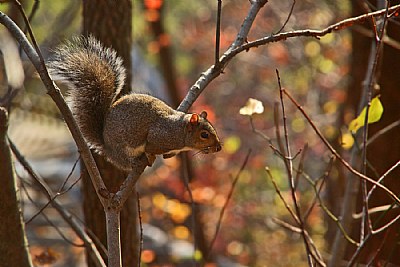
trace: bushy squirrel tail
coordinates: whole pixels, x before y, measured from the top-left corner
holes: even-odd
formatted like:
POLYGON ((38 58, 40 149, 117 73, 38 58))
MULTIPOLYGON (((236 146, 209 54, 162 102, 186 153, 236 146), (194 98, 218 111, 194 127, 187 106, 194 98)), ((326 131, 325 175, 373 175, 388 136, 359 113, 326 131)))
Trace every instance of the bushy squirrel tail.
POLYGON ((118 57, 115 51, 109 48, 105 48, 102 44, 93 37, 79 37, 67 42, 56 49, 54 57, 48 64, 49 71, 52 78, 66 83, 70 89, 68 102, 69 102, 74 116, 86 140, 92 148, 96 149, 98 152, 103 153, 103 132, 104 120, 106 113, 121 91, 125 81, 125 69, 122 63, 122 59, 118 57))

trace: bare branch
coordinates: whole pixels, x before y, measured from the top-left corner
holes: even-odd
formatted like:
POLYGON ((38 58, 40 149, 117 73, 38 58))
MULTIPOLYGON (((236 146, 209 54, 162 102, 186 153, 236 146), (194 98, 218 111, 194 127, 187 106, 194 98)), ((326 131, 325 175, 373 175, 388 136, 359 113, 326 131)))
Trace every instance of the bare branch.
MULTIPOLYGON (((387 170, 377 181, 378 184, 379 182, 379 184, 394 170, 398 167, 400 166, 400 159, 399 161, 387 170)), ((368 193, 367 198, 367 200, 369 200, 373 192, 376 188, 376 185, 374 185, 370 190, 368 193)))
MULTIPOLYGON (((394 208, 394 203, 390 205, 386 205, 375 207, 369 209, 369 213, 372 214, 381 212, 385 212, 389 210, 390 209, 395 208, 399 208, 400 207, 396 205, 394 208)), ((362 212, 360 212, 352 215, 353 219, 360 219, 362 216, 362 212)))
POLYGON ((222 224, 222 220, 226 209, 233 194, 233 192, 235 188, 239 178, 247 163, 251 153, 251 150, 249 150, 242 165, 232 183, 232 184, 231 188, 227 196, 226 201, 223 206, 220 212, 220 214, 217 223, 216 229, 212 240, 210 244, 208 255, 210 255, 214 244, 218 235, 220 228, 222 224))
POLYGON ((293 167, 293 161, 291 153, 290 144, 288 134, 287 123, 286 118, 285 107, 283 97, 283 89, 281 85, 281 81, 279 72, 276 68, 276 72, 279 89, 280 97, 280 101, 281 105, 283 122, 286 150, 280 150, 285 156, 284 160, 287 172, 291 193, 292 198, 298 220, 299 226, 301 230, 301 235, 303 239, 307 255, 308 262, 310 266, 313 266, 311 256, 311 251, 307 239, 305 232, 305 225, 301 215, 300 209, 297 198, 294 180, 293 167))
MULTIPOLYGON (((354 25, 356 23, 360 23, 372 17, 381 16, 386 13, 386 9, 382 9, 377 11, 346 19, 339 22, 331 25, 321 30, 309 30, 311 29, 303 30, 299 30, 281 33, 265 37, 259 39, 245 44, 237 48, 227 55, 226 60, 221 60, 221 62, 228 63, 225 61, 228 61, 237 54, 241 52, 246 51, 252 48, 267 44, 272 42, 276 42, 286 40, 290 38, 299 37, 310 37, 319 38, 331 33, 342 30, 349 27, 354 25)), ((400 5, 396 5, 389 8, 388 11, 392 12, 400 9, 400 5)))
POLYGON ((220 64, 211 66, 209 69, 202 73, 199 79, 195 83, 189 90, 187 94, 177 109, 179 111, 187 112, 191 106, 208 84, 222 73, 227 63, 226 61, 222 63, 223 59, 233 51, 239 47, 246 41, 248 34, 257 15, 260 10, 267 2, 267 0, 255 0, 250 2, 252 3, 248 13, 242 24, 241 28, 234 41, 219 61, 223 64, 220 64))
MULTIPOLYGON (((377 80, 376 76, 378 64, 383 47, 382 46, 382 41, 387 23, 390 1, 388 1, 386 5, 386 10, 381 27, 376 27, 377 32, 376 39, 376 44, 372 46, 371 51, 373 55, 369 60, 369 70, 366 77, 365 82, 365 86, 363 94, 366 97, 361 100, 361 103, 365 101, 367 103, 364 121, 363 134, 363 147, 366 148, 366 144, 368 139, 368 130, 369 126, 368 122, 369 112, 371 104, 373 86, 377 80)), ((364 238, 364 233, 365 225, 368 225, 368 229, 372 230, 368 209, 367 185, 365 180, 363 180, 362 183, 363 209, 363 218, 361 221, 360 231, 361 229, 360 238, 361 242, 364 238)), ((367 149, 362 149, 362 158, 363 166, 362 173, 366 175, 367 169, 367 149)), ((378 2, 379 5, 383 4, 382 0, 381 2, 378 2)), ((376 24, 374 19, 374 25, 376 24)))
POLYGON ((21 46, 39 74, 46 88, 48 93, 52 98, 61 112, 68 126, 81 154, 82 158, 86 165, 96 191, 101 202, 104 203, 105 199, 108 195, 108 191, 102 180, 92 155, 77 125, 69 108, 65 102, 58 87, 53 82, 49 76, 46 67, 39 56, 30 44, 23 33, 15 23, 6 15, 2 12, 0 12, 0 23, 6 27, 21 46), (106 192, 105 194, 101 194, 100 192, 106 192))
POLYGON ((282 194, 270 171, 269 167, 266 167, 265 169, 267 173, 271 180, 275 190, 285 207, 288 211, 289 213, 296 222, 297 225, 300 225, 297 215, 295 213, 285 199, 282 194))
POLYGON ((217 65, 219 64, 219 60, 220 54, 219 56, 220 44, 220 36, 221 18, 222 4, 222 0, 217 0, 218 4, 217 11, 216 32, 216 36, 215 51, 215 63, 213 64, 217 65))
MULTIPOLYGON (((221 63, 217 66, 213 65, 201 74, 197 81, 192 85, 184 99, 178 108, 179 111, 186 112, 206 87, 212 81, 222 73, 224 69, 235 56, 243 51, 247 51, 252 48, 274 42, 282 41, 290 38, 299 37, 308 37, 319 38, 330 33, 344 29, 373 17, 385 14, 386 10, 380 10, 355 17, 343 20, 337 23, 331 25, 321 30, 300 30, 281 33, 269 36, 250 42, 243 44, 247 37, 247 35, 258 12, 267 1, 252 1, 252 5, 239 33, 236 38, 235 42, 231 44, 229 48, 221 57, 219 61, 221 63)), ((400 5, 396 5, 388 9, 391 12, 397 11, 400 7, 400 5)))
MULTIPOLYGON (((26 225, 27 224, 34 220, 35 218, 36 217, 44 211, 44 209, 48 207, 51 203, 53 201, 58 197, 66 193, 72 189, 74 185, 75 185, 80 181, 81 177, 80 177, 76 180, 65 190, 63 190, 64 186, 71 176, 78 162, 80 157, 79 157, 77 161, 75 163, 71 171, 67 177, 57 193, 49 200, 48 201, 43 207, 39 209, 39 211, 34 214, 31 218, 26 221, 26 225)), ((8 141, 11 143, 11 140, 8 141)))
POLYGON ((36 41, 36 39, 34 35, 29 21, 30 21, 26 15, 24 10, 21 4, 18 0, 14 0, 14 4, 16 5, 22 16, 24 20, 25 24, 26 27, 31 38, 31 40, 40 59, 41 64, 44 65, 45 65, 45 63, 39 47, 36 41))
POLYGON ((286 26, 290 19, 293 13, 294 7, 296 3, 296 0, 293 0, 291 7, 291 8, 287 17, 285 21, 282 26, 275 34, 281 33, 286 26))
MULTIPOLYGON (((85 247, 85 245, 84 243, 80 244, 76 243, 71 240, 68 239, 57 225, 54 224, 50 219, 43 211, 50 203, 49 201, 44 207, 40 208, 40 211, 36 213, 36 215, 32 217, 31 218, 30 220, 25 223, 27 224, 35 218, 37 214, 38 215, 42 215, 45 219, 56 231, 61 237, 64 241, 73 246, 78 247, 85 247)), ((22 189, 24 190, 25 194, 30 202, 39 209, 39 205, 35 201, 30 195, 25 185, 26 182, 21 179, 22 183, 21 184, 22 189)))
POLYGON ((284 92, 286 96, 287 96, 303 115, 309 123, 315 132, 328 149, 336 156, 339 160, 350 172, 358 177, 367 181, 375 185, 380 188, 388 194, 395 201, 399 204, 400 204, 400 199, 390 190, 385 186, 381 184, 369 177, 359 172, 352 167, 347 161, 343 159, 340 155, 332 146, 316 126, 308 115, 296 100, 291 96, 287 90, 283 89, 284 92))
POLYGON ((375 133, 367 142, 367 146, 374 142, 375 140, 391 130, 396 127, 400 125, 400 120, 399 120, 390 124, 384 128, 375 133))
POLYGON ((40 189, 45 195, 49 201, 52 200, 50 203, 57 211, 60 215, 71 227, 78 236, 85 242, 85 246, 88 248, 91 253, 90 254, 98 267, 104 267, 106 266, 100 254, 92 240, 86 233, 85 231, 70 212, 63 207, 61 203, 57 199, 53 199, 54 195, 55 195, 50 188, 40 176, 36 174, 31 166, 25 159, 14 144, 10 140, 10 147, 13 153, 24 168, 27 172, 33 179, 40 189))
POLYGON ((328 208, 324 203, 320 195, 315 182, 309 177, 305 174, 303 172, 303 177, 309 182, 315 192, 315 195, 322 209, 327 215, 329 217, 333 220, 342 234, 345 239, 350 243, 355 245, 359 245, 356 241, 351 238, 344 228, 338 217, 335 216, 328 208))
POLYGON ((140 238, 139 254, 138 257, 138 267, 142 266, 141 265, 141 256, 143 249, 143 229, 142 220, 141 207, 140 196, 139 192, 136 192, 137 196, 137 200, 138 218, 139 222, 140 238))
MULTIPOLYGON (((326 265, 323 261, 322 255, 320 253, 317 249, 312 239, 308 233, 309 232, 305 231, 306 237, 308 241, 313 249, 313 253, 312 254, 313 258, 320 266, 325 267, 326 265)), ((272 221, 281 226, 291 231, 296 233, 301 234, 302 230, 299 228, 281 220, 278 218, 272 218, 272 221)))
POLYGON ((326 179, 330 173, 332 169, 335 158, 336 157, 332 156, 324 173, 321 178, 320 176, 315 182, 304 173, 303 171, 299 172, 302 176, 303 175, 307 177, 306 179, 310 182, 311 181, 312 182, 312 186, 315 187, 314 190, 316 194, 312 203, 308 209, 305 213, 304 218, 303 220, 307 220, 308 217, 317 202, 318 200, 319 202, 319 194, 320 194, 326 179), (322 180, 318 189, 317 186, 318 180, 322 180))

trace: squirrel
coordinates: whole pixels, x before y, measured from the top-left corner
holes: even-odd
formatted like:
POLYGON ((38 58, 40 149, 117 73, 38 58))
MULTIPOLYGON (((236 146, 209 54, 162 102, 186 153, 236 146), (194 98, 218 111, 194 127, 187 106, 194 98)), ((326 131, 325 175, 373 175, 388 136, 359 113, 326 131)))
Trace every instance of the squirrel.
POLYGON ((128 171, 132 170, 140 158, 146 156, 148 166, 152 166, 157 154, 166 158, 172 157, 182 151, 197 150, 205 154, 221 151, 221 143, 216 131, 208 120, 206 112, 188 114, 175 110, 158 98, 146 94, 132 93, 120 95, 125 82, 126 71, 122 60, 113 49, 104 47, 95 37, 77 37, 67 42, 55 49, 53 58, 48 63, 49 73, 53 79, 66 83, 70 90, 68 100, 74 117, 88 145, 97 153, 105 156, 107 160, 120 169, 128 171))

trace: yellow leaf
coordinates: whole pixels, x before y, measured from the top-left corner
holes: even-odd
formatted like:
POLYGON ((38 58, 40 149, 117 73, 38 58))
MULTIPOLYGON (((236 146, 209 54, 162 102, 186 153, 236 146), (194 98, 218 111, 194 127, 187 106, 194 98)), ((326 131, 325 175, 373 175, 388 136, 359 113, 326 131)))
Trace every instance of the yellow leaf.
MULTIPOLYGON (((379 121, 383 113, 383 107, 381 101, 380 101, 378 96, 374 98, 373 98, 371 102, 371 105, 369 109, 368 120, 368 124, 370 124, 379 121)), ((360 115, 355 119, 351 121, 349 125, 349 129, 352 133, 356 133, 358 129, 364 126, 365 119, 366 115, 366 107, 364 107, 360 115)))
POLYGON ((234 153, 239 149, 241 145, 241 141, 239 137, 235 135, 231 136, 230 136, 226 138, 225 137, 224 144, 224 151, 230 154, 232 154, 234 153))
POLYGON ((354 142, 354 140, 353 136, 349 133, 346 133, 342 135, 341 140, 341 145, 344 149, 348 150, 349 149, 353 146, 354 142))

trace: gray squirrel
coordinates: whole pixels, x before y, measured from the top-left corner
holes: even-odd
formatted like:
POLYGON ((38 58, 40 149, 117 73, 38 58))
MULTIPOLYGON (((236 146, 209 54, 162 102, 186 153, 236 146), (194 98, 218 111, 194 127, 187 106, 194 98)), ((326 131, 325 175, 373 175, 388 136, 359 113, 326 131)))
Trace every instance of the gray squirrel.
POLYGON ((188 114, 173 109, 162 101, 150 95, 133 93, 119 96, 125 81, 125 69, 122 64, 122 59, 110 48, 106 48, 92 36, 89 37, 78 37, 62 45, 55 50, 54 58, 47 64, 52 78, 66 83, 70 89, 68 99, 74 116, 84 137, 91 148, 100 154, 104 155, 106 159, 119 168, 127 171, 131 170, 139 158, 145 156, 150 167, 158 154, 167 158, 171 157, 182 151, 197 150, 206 154, 221 151, 221 143, 215 129, 207 119, 207 112, 188 114))

